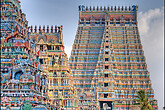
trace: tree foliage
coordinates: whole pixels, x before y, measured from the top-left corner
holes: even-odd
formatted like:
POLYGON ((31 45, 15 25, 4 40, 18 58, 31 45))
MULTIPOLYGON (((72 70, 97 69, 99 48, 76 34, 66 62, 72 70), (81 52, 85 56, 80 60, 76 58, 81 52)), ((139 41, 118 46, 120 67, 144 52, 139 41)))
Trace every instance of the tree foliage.
POLYGON ((154 110, 154 109, 151 104, 153 102, 157 100, 149 100, 149 93, 145 93, 145 91, 143 90, 141 90, 137 92, 137 96, 138 98, 139 99, 135 100, 139 102, 141 106, 141 110, 154 110))

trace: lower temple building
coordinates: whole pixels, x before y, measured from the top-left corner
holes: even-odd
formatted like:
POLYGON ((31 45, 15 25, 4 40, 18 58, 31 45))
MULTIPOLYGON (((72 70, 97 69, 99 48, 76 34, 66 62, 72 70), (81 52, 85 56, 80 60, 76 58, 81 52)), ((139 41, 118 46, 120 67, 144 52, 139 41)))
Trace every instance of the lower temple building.
POLYGON ((43 71, 47 76, 48 90, 48 94, 50 101, 50 105, 54 106, 51 108, 54 108, 58 110, 61 109, 67 108, 68 110, 75 109, 77 104, 76 98, 76 89, 73 85, 73 78, 72 72, 68 65, 68 59, 67 55, 64 50, 63 35, 62 31, 63 27, 62 26, 56 27, 58 26, 55 26, 54 30, 52 25, 50 31, 48 25, 46 31, 44 25, 42 30, 40 25, 37 33, 37 26, 35 26, 34 32, 33 30, 33 26, 31 26, 31 32, 30 38, 36 45, 36 50, 38 51, 39 55, 39 59, 42 69, 43 67, 43 71))
MULTIPOLYGON (((137 14, 138 7, 133 5, 132 7, 92 7, 90 6, 89 8, 82 5, 79 8, 80 13, 77 33, 75 38, 71 54, 69 61, 70 67, 73 73, 74 85, 77 89, 78 93, 77 97, 79 101, 78 104, 78 108, 81 110, 86 110, 90 109, 97 110, 128 110, 133 109, 135 102, 136 104, 137 92, 140 90, 144 90, 149 93, 149 100, 154 99, 154 92, 152 88, 148 70, 147 71, 147 67, 138 29, 137 14)), ((156 101, 152 103, 152 106, 155 110, 158 109, 157 103, 156 101)))

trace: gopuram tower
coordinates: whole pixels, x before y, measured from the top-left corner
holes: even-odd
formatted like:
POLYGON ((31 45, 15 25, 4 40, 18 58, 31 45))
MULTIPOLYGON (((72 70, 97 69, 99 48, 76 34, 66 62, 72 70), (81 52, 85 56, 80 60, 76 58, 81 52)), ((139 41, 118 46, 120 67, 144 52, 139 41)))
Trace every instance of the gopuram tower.
MULTIPOLYGON (((134 5, 131 7, 108 7, 87 7, 83 6, 79 6, 79 17, 78 28, 76 36, 74 42, 71 54, 69 61, 70 67, 73 73, 74 86, 77 88, 79 101, 78 106, 80 110, 91 109, 95 110, 99 109, 101 110, 105 109, 112 110, 132 110, 136 101, 133 99, 136 99, 137 93, 140 90, 144 90, 149 93, 149 98, 150 100, 154 99, 154 92, 151 85, 150 75, 147 69, 147 65, 145 59, 144 52, 142 46, 138 29, 137 14, 138 7, 134 5)), ((155 110, 158 109, 157 102, 153 102, 152 106, 155 110)))
POLYGON ((38 56, 34 42, 31 42, 29 33, 28 28, 28 22, 26 18, 26 16, 22 11, 21 7, 20 2, 19 0, 1 0, 1 30, 0 28, 1 34, 0 33, 1 38, 0 42, 1 52, 1 60, 0 58, 1 64, 0 74, 1 80, 1 109, 4 110, 18 110, 22 109, 27 110, 27 108, 30 110, 35 107, 42 104, 44 108, 45 108, 47 104, 49 104, 50 103, 46 101, 47 95, 46 97, 47 91, 47 79, 46 75, 43 74, 40 63, 38 59, 39 56, 38 56))
POLYGON ((77 88, 73 87, 73 78, 71 69, 69 67, 68 63, 68 59, 67 55, 64 50, 63 35, 63 26, 51 26, 50 30, 48 25, 46 29, 44 25, 41 30, 41 26, 33 28, 33 26, 31 26, 30 29, 30 38, 35 44, 37 53, 39 54, 38 60, 40 61, 41 66, 43 70, 43 73, 47 75, 48 89, 47 87, 49 99, 47 99, 50 104, 49 105, 49 109, 53 108, 53 109, 57 110, 64 109, 72 110, 70 109, 76 109, 76 105, 77 101, 76 102, 77 97, 75 96, 76 94, 76 89, 77 88))

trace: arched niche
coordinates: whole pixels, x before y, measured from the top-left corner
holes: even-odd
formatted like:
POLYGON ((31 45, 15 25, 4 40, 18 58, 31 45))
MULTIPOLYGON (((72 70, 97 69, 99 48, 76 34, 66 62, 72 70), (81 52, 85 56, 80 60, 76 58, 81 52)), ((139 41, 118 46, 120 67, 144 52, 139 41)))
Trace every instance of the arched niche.
POLYGON ((24 73, 20 70, 18 71, 14 74, 14 79, 16 80, 20 80, 20 76, 24 73))

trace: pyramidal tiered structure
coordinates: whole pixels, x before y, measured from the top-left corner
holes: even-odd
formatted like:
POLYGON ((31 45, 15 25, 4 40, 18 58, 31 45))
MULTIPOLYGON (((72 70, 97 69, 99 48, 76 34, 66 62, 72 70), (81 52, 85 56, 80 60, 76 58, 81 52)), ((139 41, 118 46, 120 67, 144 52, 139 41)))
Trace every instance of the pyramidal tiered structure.
POLYGON ((46 102, 47 84, 46 79, 47 79, 46 75, 42 74, 42 70, 38 59, 38 55, 36 52, 35 47, 33 42, 31 42, 29 38, 30 36, 28 32, 28 22, 24 13, 22 12, 19 0, 2 0, 1 3, 1 57, 1 68, 0 72, 1 76, 1 109, 4 110, 10 110, 8 109, 16 110, 25 109, 27 110, 27 108, 31 109, 36 106, 40 104, 44 105, 44 104, 48 103, 46 102))
MULTIPOLYGON (((151 86, 151 81, 149 77, 149 73, 147 67, 138 29, 137 17, 137 13, 138 7, 133 5, 132 7, 97 7, 89 8, 82 5, 79 8, 80 13, 77 33, 74 42, 71 54, 69 61, 71 69, 73 73, 74 85, 77 89, 78 93, 78 98, 79 100, 78 105, 80 109, 87 109, 91 108, 95 110, 96 109, 109 109, 124 110, 135 109, 133 104, 137 102, 133 99, 137 99, 136 98, 138 90, 144 90, 149 93, 149 98, 150 100, 154 99, 154 92, 151 86)), ((152 105, 157 110, 157 102, 153 102, 152 105)))
POLYGON ((35 44, 36 50, 39 55, 38 59, 40 62, 44 75, 45 73, 47 77, 48 87, 48 94, 49 98, 48 100, 50 104, 50 109, 52 104, 53 107, 51 108, 58 109, 66 108, 70 110, 71 109, 76 107, 76 99, 75 94, 76 96, 76 91, 73 85, 72 73, 68 65, 68 59, 67 55, 64 50, 63 35, 63 26, 55 26, 55 29, 52 25, 50 30, 48 25, 46 30, 44 25, 42 29, 40 25, 38 30, 36 25, 34 30, 32 25, 30 29, 30 38, 35 44))

